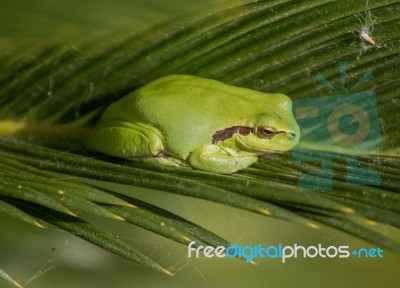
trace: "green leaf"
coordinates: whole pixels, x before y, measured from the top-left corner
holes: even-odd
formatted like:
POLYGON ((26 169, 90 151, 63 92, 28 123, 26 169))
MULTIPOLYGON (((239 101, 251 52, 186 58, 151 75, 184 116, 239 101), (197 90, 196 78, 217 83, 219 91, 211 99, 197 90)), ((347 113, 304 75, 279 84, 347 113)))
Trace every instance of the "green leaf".
POLYGON ((43 171, 19 162, 11 160, 0 154, 1 164, 7 171, 2 171, 0 175, 11 180, 16 172, 22 173, 19 178, 20 179, 35 185, 44 185, 46 189, 51 188, 59 194, 63 196, 66 192, 74 196, 79 197, 92 202, 114 205, 131 206, 131 204, 116 197, 101 189, 80 183, 76 183, 68 181, 63 181, 63 179, 58 180, 57 178, 61 178, 63 176, 50 173, 47 171, 43 171), (15 171, 10 174, 9 170, 15 171), (86 192, 82 194, 82 190, 86 192))
POLYGON ((94 225, 74 217, 41 207, 18 201, 10 201, 18 207, 22 208, 38 218, 45 218, 46 221, 60 228, 68 231, 73 234, 97 245, 115 254, 144 266, 164 273, 168 275, 172 275, 172 273, 159 265, 148 257, 139 252, 129 244, 119 239, 113 235, 99 228, 94 225))
MULTIPOLYGON (((155 189, 159 189, 178 194, 205 199, 258 213, 275 217, 303 224, 313 228, 317 228, 317 225, 275 205, 253 198, 254 195, 242 195, 231 189, 221 189, 217 187, 208 185, 199 181, 186 180, 163 172, 156 173, 153 167, 148 167, 148 170, 111 164, 96 160, 88 159, 82 164, 81 157, 73 154, 66 153, 60 155, 54 150, 40 148, 29 143, 19 143, 18 147, 11 143, 7 143, 4 140, 2 147, 11 151, 18 150, 20 146, 24 146, 24 150, 19 152, 30 154, 30 156, 21 157, 15 154, 10 153, 7 155, 8 159, 20 159, 32 165, 37 165, 39 161, 29 157, 45 156, 48 160, 57 157, 57 162, 51 161, 40 161, 40 166, 45 167, 49 170, 61 173, 66 173, 93 179, 107 181, 121 184, 132 185, 155 189), (77 161, 80 165, 76 166, 77 161)), ((348 208, 336 204, 345 212, 349 212, 348 208)), ((205 172, 196 171, 197 175, 201 175, 205 172)), ((218 175, 213 175, 213 177, 218 177, 218 175)))
POLYGON ((109 210, 121 215, 130 223, 139 226, 163 236, 186 245, 195 240, 197 246, 203 245, 224 246, 228 246, 229 242, 223 239, 201 227, 190 222, 167 211, 156 207, 135 199, 130 199, 131 203, 135 203, 136 208, 119 207, 119 206, 108 207, 109 210))
POLYGON ((17 282, 13 279, 6 273, 1 269, 0 270, 0 278, 5 280, 9 282, 16 287, 21 288, 23 287, 17 282))
POLYGON ((0 199, 0 211, 16 218, 40 228, 44 228, 44 226, 40 221, 21 210, 10 204, 0 199))

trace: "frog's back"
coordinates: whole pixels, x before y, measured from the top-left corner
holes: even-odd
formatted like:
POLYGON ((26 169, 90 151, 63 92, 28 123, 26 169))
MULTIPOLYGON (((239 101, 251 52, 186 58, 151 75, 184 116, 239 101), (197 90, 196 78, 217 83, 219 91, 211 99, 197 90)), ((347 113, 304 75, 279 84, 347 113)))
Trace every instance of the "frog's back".
POLYGON ((291 105, 290 100, 287 96, 280 94, 267 95, 267 94, 248 89, 231 86, 212 80, 184 75, 174 75, 161 78, 144 86, 111 105, 103 115, 101 121, 113 120, 128 121, 132 123, 141 123, 153 126, 158 129, 163 137, 164 144, 168 152, 185 159, 191 151, 201 146, 211 144, 212 136, 216 131, 235 126, 253 126, 258 115, 269 113, 282 114, 279 109, 285 110, 287 115, 287 104, 291 105), (276 103, 282 103, 281 107, 276 103))

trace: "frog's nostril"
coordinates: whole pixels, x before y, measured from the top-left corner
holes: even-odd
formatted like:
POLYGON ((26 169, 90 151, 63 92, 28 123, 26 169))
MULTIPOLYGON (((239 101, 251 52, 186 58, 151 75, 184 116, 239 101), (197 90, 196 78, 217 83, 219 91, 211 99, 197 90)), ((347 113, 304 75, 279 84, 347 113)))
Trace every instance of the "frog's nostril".
POLYGON ((293 138, 297 137, 296 136, 296 133, 294 132, 289 132, 289 135, 293 138))

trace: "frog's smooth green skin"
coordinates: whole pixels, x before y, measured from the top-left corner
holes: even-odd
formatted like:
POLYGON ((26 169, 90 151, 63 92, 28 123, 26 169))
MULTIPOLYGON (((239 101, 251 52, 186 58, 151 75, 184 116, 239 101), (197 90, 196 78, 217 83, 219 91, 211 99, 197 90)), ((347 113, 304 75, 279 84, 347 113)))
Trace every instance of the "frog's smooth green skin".
POLYGON ((282 94, 270 94, 224 84, 217 81, 186 75, 174 75, 161 78, 144 86, 111 105, 103 114, 96 127, 88 136, 85 142, 89 149, 113 156, 135 160, 155 162, 165 165, 190 166, 197 169, 219 173, 231 173, 245 168, 257 161, 259 155, 272 151, 286 151, 291 149, 299 142, 300 131, 292 112, 292 103, 289 97, 282 94))

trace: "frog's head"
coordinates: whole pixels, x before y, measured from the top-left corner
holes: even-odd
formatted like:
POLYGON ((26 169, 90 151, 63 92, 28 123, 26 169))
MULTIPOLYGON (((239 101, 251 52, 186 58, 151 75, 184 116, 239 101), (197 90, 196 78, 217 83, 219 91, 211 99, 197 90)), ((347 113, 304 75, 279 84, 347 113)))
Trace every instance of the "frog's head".
POLYGON ((300 129, 292 113, 291 102, 284 106, 278 107, 274 112, 264 113, 258 116, 255 122, 250 125, 247 130, 243 129, 236 134, 235 141, 238 149, 250 152, 262 153, 270 151, 285 151, 290 150, 296 146, 300 139, 300 129))
POLYGON ((239 135, 236 139, 239 148, 246 151, 251 152, 256 152, 281 151, 285 151, 290 150, 295 147, 298 143, 300 139, 300 131, 298 126, 295 121, 291 126, 269 124, 267 125, 260 125, 252 128, 250 133, 247 135, 239 135))

